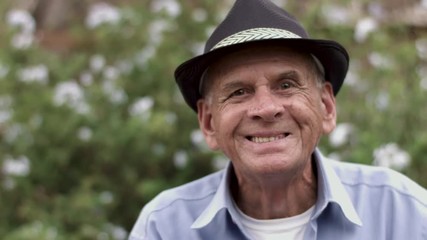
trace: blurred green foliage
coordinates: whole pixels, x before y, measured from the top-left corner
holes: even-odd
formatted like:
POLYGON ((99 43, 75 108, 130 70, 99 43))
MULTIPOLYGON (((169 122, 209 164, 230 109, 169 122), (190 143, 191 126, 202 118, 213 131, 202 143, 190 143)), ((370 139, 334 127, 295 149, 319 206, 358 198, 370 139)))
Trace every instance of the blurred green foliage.
MULTIPOLYGON (((15 46, 17 34, 23 30, 7 22, 7 16, 13 9, 2 7, 3 20, 0 24, 0 164, 0 239, 125 239, 144 204, 164 189, 198 178, 216 170, 224 160, 221 156, 208 150, 198 130, 196 114, 185 104, 174 82, 173 71, 179 64, 202 51, 202 44, 213 27, 221 20, 230 1, 169 1, 169 7, 155 9, 155 1, 136 2, 114 8, 120 15, 120 19, 91 27, 81 19, 77 19, 66 30, 67 35, 57 44, 62 47, 59 51, 43 43, 43 32, 32 32, 33 42, 26 47, 15 46)), ((399 169, 425 187, 427 180, 424 174, 427 170, 427 129, 423 126, 427 119, 427 101, 426 58, 420 55, 420 44, 427 42, 427 33, 398 23, 383 24, 368 34, 363 41, 355 41, 357 17, 346 23, 328 22, 325 8, 330 5, 351 11, 346 1, 324 1, 302 4, 288 3, 287 8, 299 18, 313 37, 333 39, 343 44, 350 51, 351 67, 347 81, 337 98, 339 124, 346 123, 348 127, 340 142, 326 137, 319 144, 325 154, 347 161, 373 164, 376 150, 389 143, 397 144, 399 151, 410 156, 410 162, 399 169)))

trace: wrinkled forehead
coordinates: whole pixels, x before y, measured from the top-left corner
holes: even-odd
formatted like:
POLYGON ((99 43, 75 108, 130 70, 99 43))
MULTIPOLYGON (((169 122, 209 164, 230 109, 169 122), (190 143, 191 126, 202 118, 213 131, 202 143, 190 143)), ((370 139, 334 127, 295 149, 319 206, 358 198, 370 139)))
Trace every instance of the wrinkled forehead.
POLYGON ((254 45, 247 46, 236 51, 230 53, 223 56, 208 67, 202 76, 200 84, 200 93, 204 95, 207 85, 211 85, 213 79, 219 76, 224 75, 228 72, 233 70, 233 69, 253 63, 269 61, 284 61, 296 63, 309 71, 316 68, 316 62, 311 54, 303 51, 294 49, 282 45, 278 45, 252 44, 254 45))
POLYGON ((227 54, 209 66, 210 69, 218 69, 226 67, 231 68, 238 66, 242 64, 247 64, 259 62, 262 62, 268 59, 272 61, 276 60, 278 61, 282 60, 286 60, 303 64, 309 64, 312 62, 310 54, 283 46, 279 45, 264 45, 251 45, 231 53, 227 54))

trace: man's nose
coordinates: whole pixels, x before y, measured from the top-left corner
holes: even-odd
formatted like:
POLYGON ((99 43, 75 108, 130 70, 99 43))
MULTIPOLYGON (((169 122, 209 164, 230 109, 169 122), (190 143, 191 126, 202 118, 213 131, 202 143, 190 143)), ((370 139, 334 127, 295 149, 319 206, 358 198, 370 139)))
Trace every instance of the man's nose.
POLYGON ((284 108, 279 98, 272 93, 269 89, 264 89, 255 93, 255 97, 252 100, 251 106, 248 110, 248 114, 252 119, 259 120, 257 119, 271 122, 281 118, 284 112, 284 108))

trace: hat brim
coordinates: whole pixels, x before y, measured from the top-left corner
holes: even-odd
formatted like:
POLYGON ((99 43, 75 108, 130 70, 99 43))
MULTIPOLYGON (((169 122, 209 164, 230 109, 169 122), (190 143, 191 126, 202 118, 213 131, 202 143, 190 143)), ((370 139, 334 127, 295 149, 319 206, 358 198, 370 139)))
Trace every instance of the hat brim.
POLYGON ((330 40, 308 39, 297 38, 299 39, 275 39, 261 40, 242 43, 219 48, 193 58, 180 65, 175 71, 175 79, 186 102, 196 113, 197 111, 197 101, 202 97, 199 91, 200 80, 207 67, 220 58, 229 53, 237 51, 250 45, 262 42, 266 44, 282 44, 287 47, 297 50, 312 54, 320 61, 324 68, 325 72, 325 79, 331 83, 333 87, 334 95, 338 94, 348 70, 349 62, 349 57, 347 51, 339 43, 330 40))

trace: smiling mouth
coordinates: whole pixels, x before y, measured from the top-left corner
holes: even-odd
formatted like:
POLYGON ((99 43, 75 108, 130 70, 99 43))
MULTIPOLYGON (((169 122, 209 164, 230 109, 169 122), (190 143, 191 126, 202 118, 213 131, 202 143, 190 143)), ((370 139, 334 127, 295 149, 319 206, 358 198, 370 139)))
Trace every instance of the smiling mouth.
POLYGON ((291 134, 289 133, 285 133, 275 136, 265 137, 249 136, 246 138, 250 141, 257 143, 266 143, 276 141, 285 138, 291 134))

